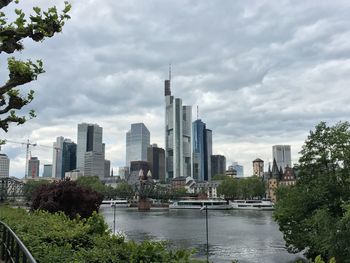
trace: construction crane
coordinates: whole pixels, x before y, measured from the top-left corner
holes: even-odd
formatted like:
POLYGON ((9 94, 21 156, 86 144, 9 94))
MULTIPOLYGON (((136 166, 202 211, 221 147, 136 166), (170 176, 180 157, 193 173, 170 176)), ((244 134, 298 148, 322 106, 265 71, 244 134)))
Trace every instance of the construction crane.
POLYGON ((28 138, 26 142, 21 142, 9 140, 5 140, 5 143, 12 143, 24 145, 26 146, 26 155, 25 172, 25 177, 27 180, 28 176, 28 170, 29 152, 29 147, 35 147, 35 146, 48 148, 53 149, 56 151, 56 157, 58 152, 61 148, 53 146, 41 145, 42 144, 32 143, 30 142, 28 138))

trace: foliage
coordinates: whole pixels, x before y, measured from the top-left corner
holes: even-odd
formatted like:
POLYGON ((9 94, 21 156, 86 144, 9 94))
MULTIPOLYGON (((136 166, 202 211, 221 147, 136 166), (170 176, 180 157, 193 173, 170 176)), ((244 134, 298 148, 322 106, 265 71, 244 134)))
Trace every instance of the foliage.
POLYGON ((127 199, 132 199, 134 197, 135 193, 134 189, 128 184, 125 182, 118 184, 115 190, 115 193, 117 197, 127 199))
MULTIPOLYGON (((15 9, 16 19, 10 23, 4 12, 0 12, 0 53, 4 52, 8 54, 23 50, 23 40, 28 38, 36 42, 42 41, 47 38, 51 38, 56 33, 61 32, 66 20, 70 18, 68 14, 72 6, 65 1, 65 6, 60 14, 55 6, 50 8, 46 11, 42 11, 39 7, 33 7, 34 13, 27 17, 21 9, 15 9)), ((22 124, 28 119, 24 116, 19 116, 15 113, 34 99, 34 91, 30 90, 27 95, 23 96, 17 87, 25 84, 37 79, 38 75, 44 72, 43 68, 43 64, 41 60, 34 62, 30 60, 26 61, 18 60, 12 56, 8 60, 9 79, 0 87, 0 128, 7 133, 10 123, 22 124)), ((4 0, 0 2, 0 10, 10 4, 14 0, 4 0)), ((30 118, 36 117, 34 111, 30 109, 29 114, 30 118)))
POLYGON ((89 188, 94 191, 104 194, 105 190, 105 186, 101 181, 98 176, 80 176, 76 181, 76 183, 81 186, 89 188))
POLYGON ((31 210, 44 210, 52 213, 56 212, 61 211, 71 218, 75 218, 78 214, 84 218, 91 216, 94 211, 98 211, 99 207, 102 202, 103 198, 102 194, 99 193, 88 188, 77 185, 77 183, 69 180, 65 180, 61 181, 55 182, 43 185, 37 188, 33 194, 31 210))
POLYGON ((224 175, 226 174, 216 174, 218 175, 214 175, 212 179, 212 180, 217 181, 225 180, 226 179, 231 177, 224 175))
POLYGON ((254 176, 252 177, 237 179, 229 177, 223 180, 221 184, 218 187, 217 191, 219 195, 225 196, 225 199, 243 199, 262 198, 265 193, 265 186, 263 182, 257 177, 254 176))
POLYGON ((23 187, 23 191, 25 198, 27 201, 31 201, 32 199, 32 195, 35 190, 39 187, 44 184, 48 184, 48 181, 46 180, 28 180, 23 187))
POLYGON ((297 184, 293 187, 278 189, 277 194, 278 199, 274 216, 284 236, 288 249, 293 252, 306 251, 308 257, 315 258, 318 254, 328 261, 332 256, 339 262, 350 262, 350 177, 350 126, 348 122, 341 122, 331 127, 322 122, 316 126, 315 131, 311 131, 302 149, 301 154, 298 179, 297 184))
POLYGON ((29 213, 22 209, 14 209, 6 207, 0 207, 1 211, 0 215, 0 219, 6 222, 16 233, 36 259, 38 263, 54 262, 59 263, 71 262, 78 263, 107 263, 152 262, 194 262, 191 258, 192 251, 188 250, 179 250, 173 251, 167 249, 166 243, 147 241, 138 244, 132 241, 126 242, 123 236, 112 235, 104 221, 102 216, 95 213, 88 219, 83 219, 79 218, 71 219, 62 213, 51 214, 44 211, 37 211, 29 213))

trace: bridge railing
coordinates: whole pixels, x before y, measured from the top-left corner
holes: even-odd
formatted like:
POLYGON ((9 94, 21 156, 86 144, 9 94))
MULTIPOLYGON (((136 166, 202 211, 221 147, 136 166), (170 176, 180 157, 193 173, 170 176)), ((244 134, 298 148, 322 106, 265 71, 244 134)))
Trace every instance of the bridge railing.
POLYGON ((36 261, 29 251, 22 242, 12 230, 11 228, 7 226, 4 222, 0 221, 0 246, 1 244, 0 253, 0 263, 2 259, 4 262, 19 263, 37 263, 36 261))

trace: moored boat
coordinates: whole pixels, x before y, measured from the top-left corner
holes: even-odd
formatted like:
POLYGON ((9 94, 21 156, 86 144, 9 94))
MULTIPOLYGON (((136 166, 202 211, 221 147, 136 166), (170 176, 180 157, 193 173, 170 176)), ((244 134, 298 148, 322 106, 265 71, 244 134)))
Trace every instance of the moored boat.
POLYGON ((118 199, 114 200, 103 200, 101 206, 107 206, 124 207, 130 207, 130 202, 129 204, 128 200, 124 199, 118 199))
POLYGON ((218 200, 212 199, 214 200, 207 199, 209 200, 184 200, 176 201, 168 206, 171 209, 200 209, 217 210, 225 210, 232 209, 232 206, 225 200, 218 200))
POLYGON ((235 201, 231 201, 230 204, 231 205, 233 209, 246 210, 274 210, 274 204, 269 200, 233 200, 235 201))

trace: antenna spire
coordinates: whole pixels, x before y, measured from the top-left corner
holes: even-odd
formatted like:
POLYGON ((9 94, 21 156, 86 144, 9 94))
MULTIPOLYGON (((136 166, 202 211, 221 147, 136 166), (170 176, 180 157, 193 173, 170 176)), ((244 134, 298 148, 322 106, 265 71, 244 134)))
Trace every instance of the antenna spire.
POLYGON ((199 106, 197 104, 197 121, 199 118, 199 106))
POLYGON ((169 81, 171 81, 171 62, 169 65, 169 81))

